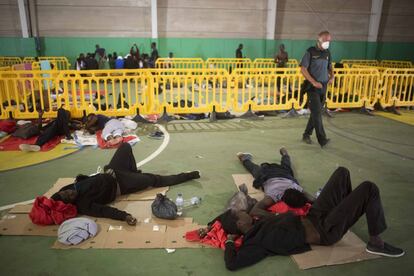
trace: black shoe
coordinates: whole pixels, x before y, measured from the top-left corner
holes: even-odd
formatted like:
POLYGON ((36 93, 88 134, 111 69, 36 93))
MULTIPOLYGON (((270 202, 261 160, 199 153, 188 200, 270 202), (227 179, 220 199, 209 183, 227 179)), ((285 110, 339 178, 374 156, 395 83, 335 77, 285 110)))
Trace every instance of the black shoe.
POLYGON ((366 249, 367 252, 372 254, 389 257, 400 257, 404 255, 405 254, 404 250, 401 249, 393 246, 389 244, 384 242, 384 246, 382 247, 377 246, 372 244, 368 242, 366 249))
POLYGON ((189 177, 189 179, 199 179, 201 177, 200 172, 201 171, 192 171, 188 173, 189 177))
POLYGON ((307 144, 312 144, 312 140, 311 140, 310 136, 306 135, 303 135, 303 137, 302 141, 306 143, 307 144))
POLYGON ((327 146, 330 142, 330 139, 326 139, 323 143, 319 144, 321 145, 321 148, 323 148, 327 146))
POLYGON ((287 155, 288 155, 288 152, 286 148, 285 147, 281 147, 279 151, 282 156, 287 155))
POLYGON ((253 157, 251 153, 244 152, 240 152, 236 154, 236 155, 242 163, 243 162, 247 160, 251 160, 253 157))

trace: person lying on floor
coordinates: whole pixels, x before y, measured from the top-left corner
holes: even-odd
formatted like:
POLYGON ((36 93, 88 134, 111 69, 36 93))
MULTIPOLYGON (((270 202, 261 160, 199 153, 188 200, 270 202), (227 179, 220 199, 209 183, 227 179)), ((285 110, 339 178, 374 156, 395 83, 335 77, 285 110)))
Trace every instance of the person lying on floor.
POLYGON ((64 135, 66 139, 70 140, 73 139, 71 134, 71 130, 79 130, 83 124, 79 121, 75 120, 71 120, 71 116, 70 112, 60 107, 57 112, 57 118, 46 125, 47 126, 42 127, 42 119, 43 111, 39 111, 39 128, 40 134, 36 141, 34 145, 26 144, 20 144, 19 146, 20 150, 25 151, 39 151, 42 146, 57 136, 64 135))
POLYGON ((125 127, 123 123, 119 120, 114 118, 109 118, 103 115, 88 114, 87 121, 85 129, 90 133, 93 134, 98 130, 102 130, 102 136, 103 140, 107 142, 109 145, 114 146, 120 144, 123 140, 123 134, 125 131, 125 127))
POLYGON ((163 176, 155 174, 143 173, 137 169, 131 146, 127 143, 123 143, 116 151, 109 164, 104 167, 104 173, 97 174, 93 176, 77 175, 75 183, 65 186, 51 197, 52 199, 74 204, 77 208, 78 213, 91 216, 109 218, 117 220, 125 221, 130 225, 135 225, 137 221, 131 214, 106 205, 114 201, 117 196, 132 193, 152 187, 162 187, 176 185, 191 180, 200 178, 200 171, 195 171, 173 175, 163 176))
MULTIPOLYGON (((313 197, 304 191, 303 187, 300 186, 294 175, 291 165, 290 157, 286 148, 282 147, 279 151, 281 156, 281 164, 271 163, 262 163, 260 166, 252 162, 253 154, 239 152, 237 156, 247 170, 251 173, 254 178, 253 186, 257 189, 261 189, 265 194, 263 201, 259 202, 260 206, 264 204, 270 206, 282 200, 288 205, 293 208, 299 208, 303 206, 308 202, 313 202, 313 197)), ((256 211, 260 213, 260 209, 256 211)))
POLYGON ((380 236, 387 228, 378 187, 373 182, 365 181, 353 190, 351 185, 350 172, 345 167, 339 167, 332 175, 319 196, 315 201, 306 217, 295 216, 291 213, 262 216, 257 222, 246 212, 242 211, 230 213, 226 218, 226 230, 229 234, 226 241, 224 258, 227 269, 233 270, 252 265, 270 255, 287 255, 303 253, 311 249, 310 244, 327 246, 332 245, 339 241, 364 213, 367 219, 369 238, 366 251, 372 254, 391 257, 399 257, 404 255, 404 251, 383 241, 380 236), (242 245, 237 253, 233 242, 235 235, 243 235, 242 245))

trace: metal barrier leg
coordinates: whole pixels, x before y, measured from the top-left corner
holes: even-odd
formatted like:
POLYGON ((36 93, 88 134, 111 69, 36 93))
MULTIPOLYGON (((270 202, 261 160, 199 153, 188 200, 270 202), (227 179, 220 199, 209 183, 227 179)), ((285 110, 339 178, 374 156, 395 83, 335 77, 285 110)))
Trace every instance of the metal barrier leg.
POLYGON ((173 117, 169 116, 167 112, 166 111, 166 107, 164 107, 163 113, 161 117, 157 120, 157 123, 160 123, 169 122, 173 120, 173 117))
POLYGON ((400 111, 398 110, 397 109, 395 105, 394 105, 390 107, 387 107, 386 110, 387 111, 397 115, 402 115, 400 111))
POLYGON ((137 109, 137 113, 136 115, 132 120, 138 123, 150 123, 150 122, 140 115, 140 112, 138 107, 137 109))
POLYGON ((332 112, 325 106, 323 110, 323 113, 322 114, 330 118, 333 118, 334 117, 333 112, 332 112))
POLYGON ((297 111, 292 107, 288 112, 282 115, 282 118, 287 118, 298 117, 299 115, 297 111))
POLYGON ((360 109, 360 113, 363 114, 370 116, 374 116, 374 115, 370 109, 367 109, 365 106, 360 109))
POLYGON ((216 110, 215 106, 213 106, 213 110, 210 114, 209 116, 209 120, 210 122, 214 122, 217 121, 216 110))
POLYGON ((263 115, 261 116, 257 116, 253 111, 252 113, 251 106, 250 104, 249 107, 249 108, 247 112, 240 116, 240 118, 244 119, 257 120, 264 120, 264 116, 263 115))

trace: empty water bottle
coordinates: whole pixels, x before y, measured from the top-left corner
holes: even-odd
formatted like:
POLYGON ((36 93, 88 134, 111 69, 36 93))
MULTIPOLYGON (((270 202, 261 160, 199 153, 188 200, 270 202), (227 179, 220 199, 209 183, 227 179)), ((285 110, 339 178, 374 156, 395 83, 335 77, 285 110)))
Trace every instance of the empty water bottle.
POLYGON ((180 216, 182 215, 182 213, 184 205, 184 201, 182 193, 178 193, 177 197, 176 198, 175 203, 177 207, 177 215, 180 216))
POLYGON ((201 200, 203 200, 199 197, 195 196, 193 197, 192 197, 190 201, 191 205, 197 205, 201 204, 201 200))

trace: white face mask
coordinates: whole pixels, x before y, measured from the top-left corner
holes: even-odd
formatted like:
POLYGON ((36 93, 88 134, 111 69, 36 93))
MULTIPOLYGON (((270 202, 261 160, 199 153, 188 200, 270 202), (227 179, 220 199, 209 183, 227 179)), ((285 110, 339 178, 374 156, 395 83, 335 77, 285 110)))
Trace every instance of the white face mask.
POLYGON ((325 50, 327 50, 329 48, 330 42, 328 41, 324 41, 326 42, 321 42, 321 47, 325 50))

